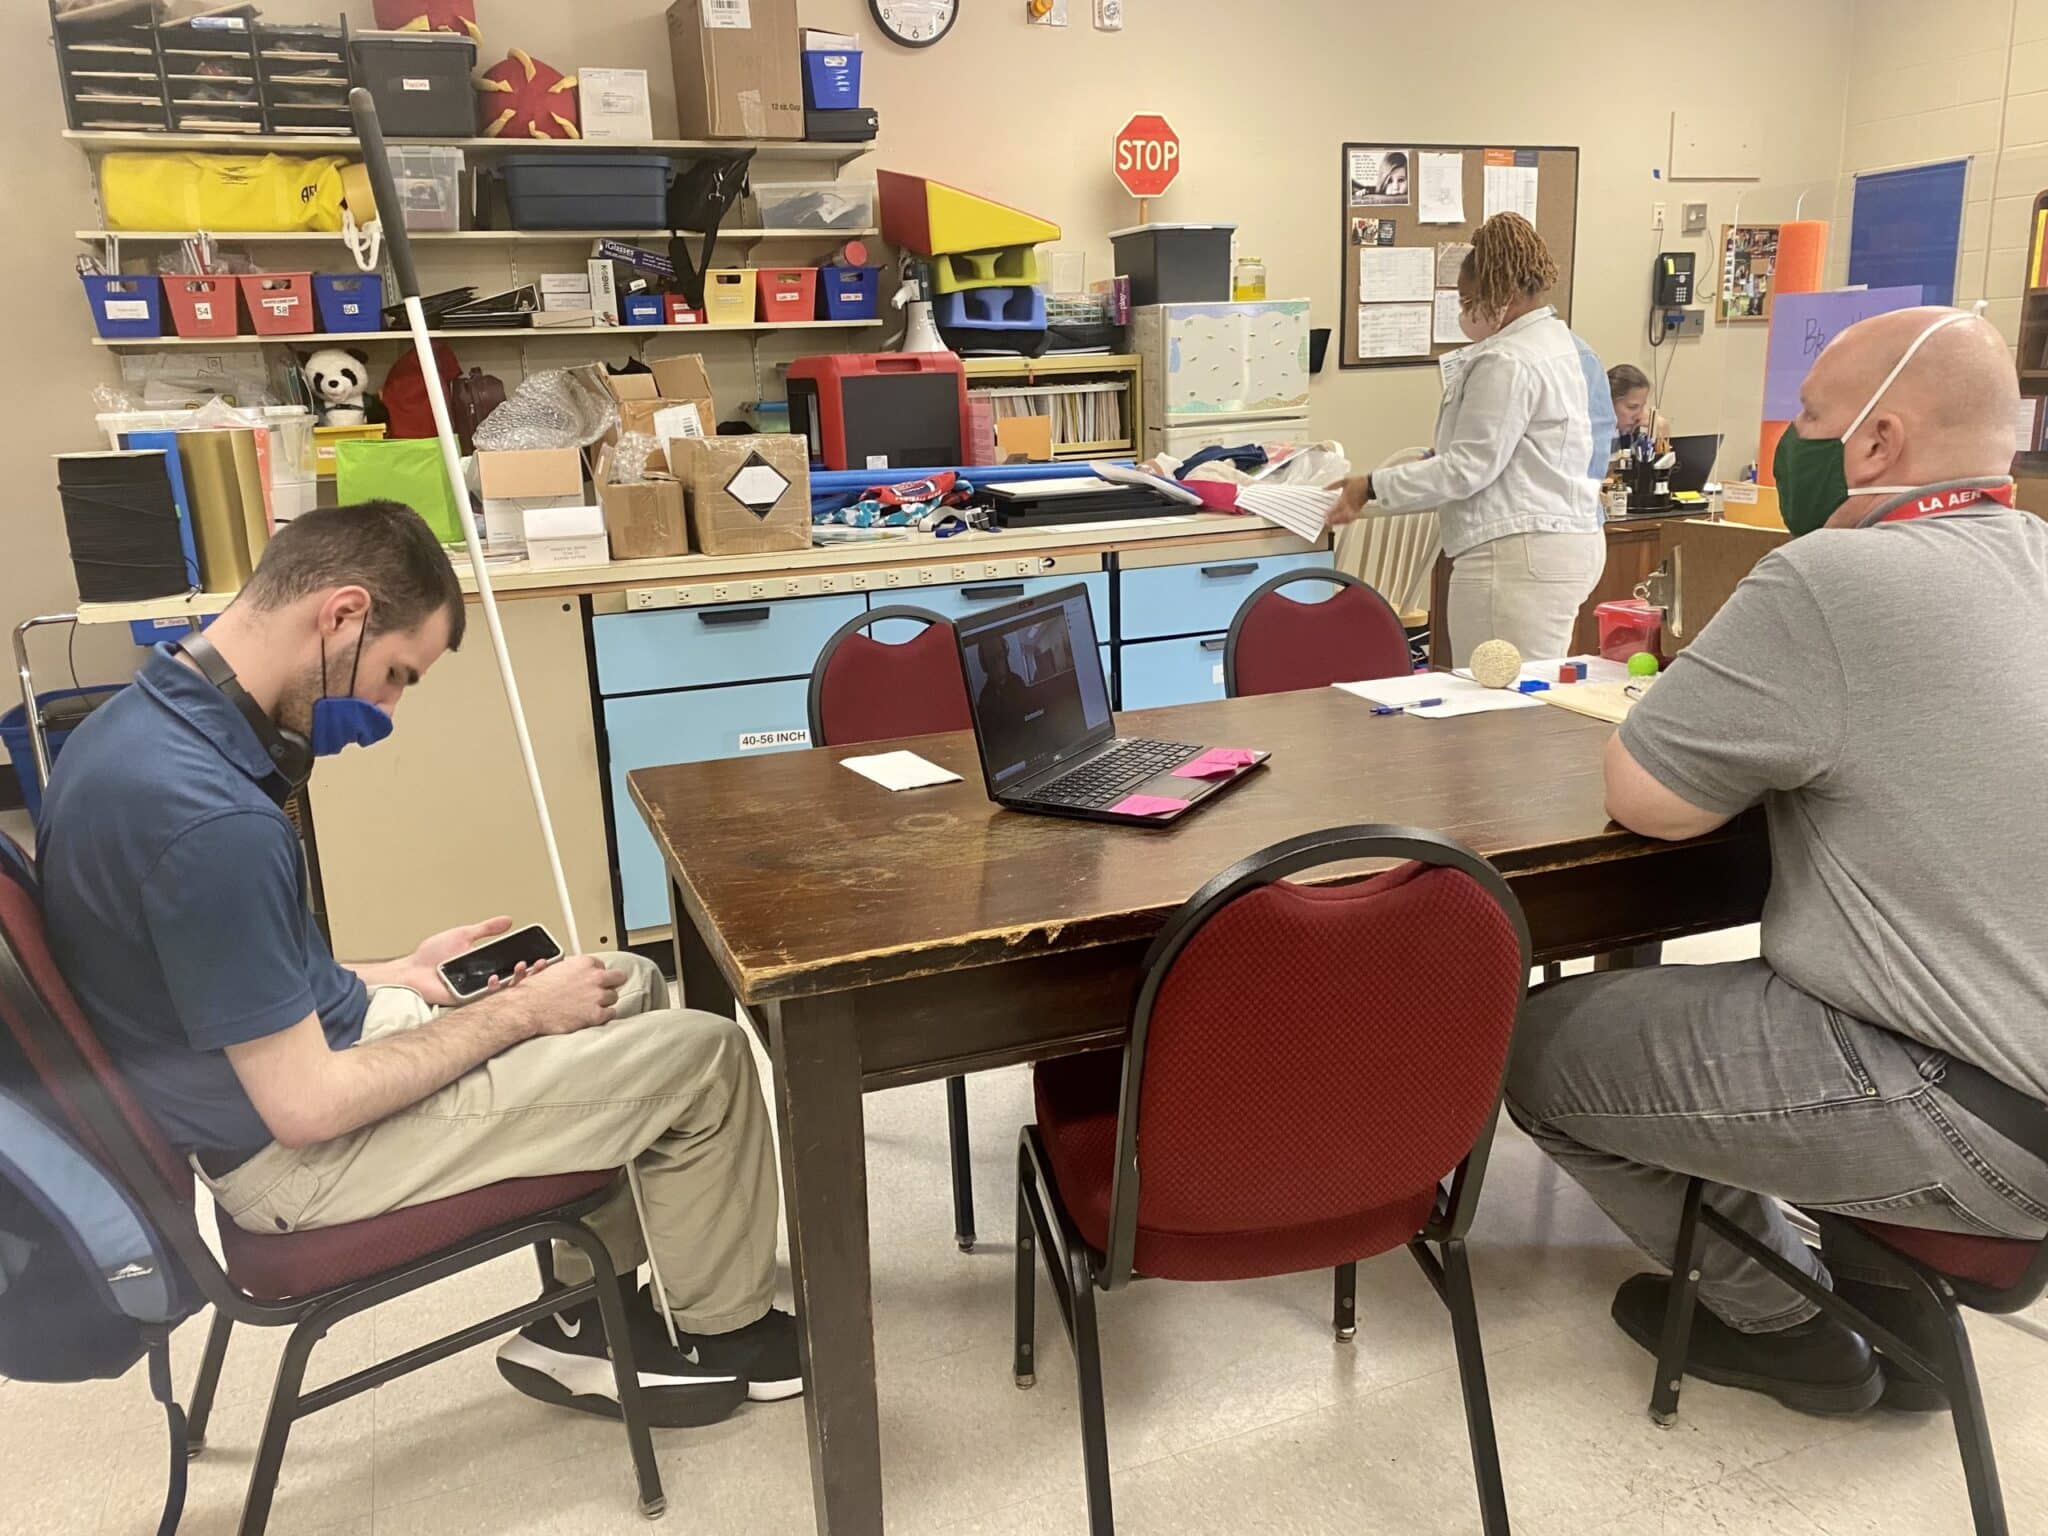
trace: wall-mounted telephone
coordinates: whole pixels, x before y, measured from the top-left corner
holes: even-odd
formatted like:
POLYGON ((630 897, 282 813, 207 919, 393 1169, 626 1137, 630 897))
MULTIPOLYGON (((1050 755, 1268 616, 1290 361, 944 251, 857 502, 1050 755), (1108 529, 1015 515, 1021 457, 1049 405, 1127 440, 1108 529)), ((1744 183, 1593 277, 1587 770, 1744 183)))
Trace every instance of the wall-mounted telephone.
POLYGON ((1654 304, 1661 309, 1685 308, 1693 303, 1696 266, 1696 254, 1691 252, 1666 252, 1659 255, 1655 271, 1654 304))

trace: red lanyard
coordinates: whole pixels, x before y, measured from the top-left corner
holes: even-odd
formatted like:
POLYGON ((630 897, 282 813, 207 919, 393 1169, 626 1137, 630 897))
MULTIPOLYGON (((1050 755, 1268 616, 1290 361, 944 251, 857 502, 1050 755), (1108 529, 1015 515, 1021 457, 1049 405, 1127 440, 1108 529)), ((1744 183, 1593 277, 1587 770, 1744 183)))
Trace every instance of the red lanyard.
POLYGON ((1970 488, 1932 492, 1897 508, 1880 519, 1880 523, 1902 522, 1966 508, 1982 501, 1989 501, 2008 508, 2015 507, 2016 485, 2008 484, 1993 488, 1970 488))

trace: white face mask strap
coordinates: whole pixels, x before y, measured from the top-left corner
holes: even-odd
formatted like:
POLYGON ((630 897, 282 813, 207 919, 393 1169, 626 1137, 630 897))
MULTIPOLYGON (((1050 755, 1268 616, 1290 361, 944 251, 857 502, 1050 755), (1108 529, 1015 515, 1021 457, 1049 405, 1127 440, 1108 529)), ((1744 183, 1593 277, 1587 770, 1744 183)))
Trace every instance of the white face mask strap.
POLYGON ((1841 438, 1844 443, 1850 440, 1867 420, 1920 349, 1939 331, 1973 317, 1965 313, 1957 312, 1941 318, 1926 328, 1909 347, 1841 438))

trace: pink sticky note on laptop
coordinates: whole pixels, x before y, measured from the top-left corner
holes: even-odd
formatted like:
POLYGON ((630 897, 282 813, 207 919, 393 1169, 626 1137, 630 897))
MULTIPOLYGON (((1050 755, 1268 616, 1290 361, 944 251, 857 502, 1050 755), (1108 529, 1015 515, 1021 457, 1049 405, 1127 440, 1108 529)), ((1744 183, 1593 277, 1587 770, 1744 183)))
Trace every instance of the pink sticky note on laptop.
POLYGON ((1158 796, 1135 794, 1128 797, 1109 808, 1112 814, 1157 817, 1172 815, 1186 809, 1188 802, 1158 796))
POLYGON ((1256 754, 1248 749, 1213 748, 1173 770, 1175 777, 1206 779, 1229 777, 1257 762, 1256 754))

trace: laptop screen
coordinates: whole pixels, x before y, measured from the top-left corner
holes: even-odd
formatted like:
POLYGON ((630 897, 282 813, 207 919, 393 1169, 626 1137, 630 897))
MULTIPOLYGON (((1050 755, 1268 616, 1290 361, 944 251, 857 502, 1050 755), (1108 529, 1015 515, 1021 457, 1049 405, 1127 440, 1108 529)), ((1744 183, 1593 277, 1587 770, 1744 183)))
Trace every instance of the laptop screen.
POLYGON ((963 667, 987 780, 992 793, 1007 788, 1108 737, 1112 729, 1110 703, 1086 589, 1076 585, 1028 605, 1014 605, 958 627, 963 667))

